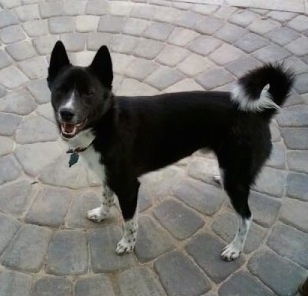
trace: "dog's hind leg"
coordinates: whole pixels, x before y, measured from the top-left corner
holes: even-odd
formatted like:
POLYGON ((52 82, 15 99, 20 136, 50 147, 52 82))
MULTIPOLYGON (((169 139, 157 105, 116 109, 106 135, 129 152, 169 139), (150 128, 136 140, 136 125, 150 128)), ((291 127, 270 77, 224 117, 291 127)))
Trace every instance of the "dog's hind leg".
POLYGON ((244 247, 245 242, 249 231, 252 219, 251 211, 250 211, 248 203, 248 198, 250 189, 248 184, 237 182, 233 175, 229 180, 227 172, 226 172, 224 187, 231 200, 233 206, 239 217, 239 222, 238 231, 235 237, 231 243, 224 248, 221 255, 223 259, 227 261, 231 261, 238 258, 244 247))
POLYGON ((89 219, 95 222, 100 222, 105 219, 109 217, 110 213, 110 208, 115 204, 114 195, 114 194, 108 186, 104 182, 103 189, 102 198, 102 202, 101 206, 88 211, 87 214, 88 219, 89 219))

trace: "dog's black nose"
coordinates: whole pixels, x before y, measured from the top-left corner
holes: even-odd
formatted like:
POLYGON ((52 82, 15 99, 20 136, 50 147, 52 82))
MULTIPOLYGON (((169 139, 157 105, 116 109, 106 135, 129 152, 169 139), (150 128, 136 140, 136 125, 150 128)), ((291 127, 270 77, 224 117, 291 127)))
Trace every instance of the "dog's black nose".
POLYGON ((75 114, 73 110, 69 109, 63 109, 61 110, 60 111, 60 115, 62 120, 68 122, 72 120, 75 114))

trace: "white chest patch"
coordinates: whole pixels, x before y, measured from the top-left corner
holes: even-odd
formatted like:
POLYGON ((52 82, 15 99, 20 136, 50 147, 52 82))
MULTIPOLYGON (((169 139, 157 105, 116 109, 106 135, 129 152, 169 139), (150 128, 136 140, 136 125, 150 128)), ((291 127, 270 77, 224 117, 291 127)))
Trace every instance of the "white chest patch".
POLYGON ((85 151, 81 152, 80 155, 84 160, 87 164, 89 169, 95 173, 100 180, 104 183, 105 179, 105 170, 104 165, 102 165, 100 161, 101 159, 101 154, 96 151, 95 150, 91 144, 94 140, 94 136, 91 130, 89 129, 87 130, 81 131, 78 135, 71 139, 67 141, 70 148, 74 150, 78 148, 84 148, 88 147, 85 151))
POLYGON ((104 165, 100 162, 101 158, 101 154, 94 150, 93 146, 91 146, 84 151, 85 152, 79 153, 87 164, 89 169, 95 173, 100 179, 104 184, 105 176, 105 170, 104 165))

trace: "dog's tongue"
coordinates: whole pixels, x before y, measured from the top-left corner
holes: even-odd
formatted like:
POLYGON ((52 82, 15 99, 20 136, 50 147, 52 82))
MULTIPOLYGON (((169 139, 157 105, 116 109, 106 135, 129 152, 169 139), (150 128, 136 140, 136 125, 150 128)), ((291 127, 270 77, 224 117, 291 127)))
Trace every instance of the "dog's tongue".
POLYGON ((76 125, 68 123, 62 123, 61 126, 63 132, 67 134, 74 134, 76 130, 76 125))

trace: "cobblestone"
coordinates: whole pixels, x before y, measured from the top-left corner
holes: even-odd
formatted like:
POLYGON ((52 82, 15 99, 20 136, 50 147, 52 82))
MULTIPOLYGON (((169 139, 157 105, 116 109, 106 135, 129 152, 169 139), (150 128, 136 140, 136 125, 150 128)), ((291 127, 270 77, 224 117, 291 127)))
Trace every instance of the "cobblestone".
POLYGON ((154 87, 159 89, 162 90, 170 86, 175 83, 184 78, 184 75, 180 72, 176 70, 172 69, 168 67, 160 67, 147 77, 145 81, 146 82, 154 87))
POLYGON ((35 296, 42 296, 40 295, 52 296, 56 295, 59 296, 70 296, 71 294, 72 289, 70 281, 64 278, 54 277, 42 277, 37 280, 34 285, 32 295, 35 296))
POLYGON ((91 32, 96 31, 99 21, 99 16, 85 15, 86 16, 81 15, 76 17, 76 30, 80 32, 91 32))
POLYGON ((220 65, 224 65, 232 62, 235 60, 239 59, 243 54, 240 50, 231 45, 225 44, 224 44, 213 52, 214 53, 210 54, 210 58, 217 64, 220 65))
POLYGON ((210 35, 212 35, 213 34, 224 26, 224 22, 221 20, 216 18, 210 17, 204 17, 201 22, 197 23, 197 24, 195 27, 197 31, 203 34, 210 35))
POLYGON ((123 33, 128 34, 139 36, 142 36, 144 31, 147 29, 150 23, 149 21, 141 19, 129 18, 131 19, 126 19, 123 26, 123 33))
POLYGON ((16 142, 22 144, 26 144, 38 142, 46 142, 55 140, 59 137, 58 131, 56 126, 47 120, 40 116, 32 116, 24 119, 21 123, 19 127, 16 132, 16 142))
POLYGON ((0 107, 0 111, 11 113, 14 113, 18 115, 27 115, 31 113, 36 107, 37 106, 34 102, 33 100, 28 93, 22 90, 22 91, 13 92, 9 93, 6 97, 3 98, 2 103, 0 107))
POLYGON ((164 47, 164 44, 158 41, 154 40, 139 39, 139 44, 138 44, 134 51, 134 54, 143 58, 150 59, 151 59, 155 58, 164 47))
POLYGON ((164 65, 171 66, 175 66, 180 62, 186 57, 187 57, 189 52, 187 50, 180 47, 172 46, 167 46, 161 51, 156 60, 158 62, 164 65))
POLYGON ((5 51, 1 50, 0 51, 0 69, 4 68, 10 65, 12 61, 12 59, 10 57, 5 51))
POLYGON ((246 34, 248 33, 248 31, 238 26, 230 24, 226 24, 219 30, 215 33, 215 35, 216 37, 229 43, 233 43, 238 40, 246 34))
POLYGON ((83 277, 79 278, 76 283, 74 287, 74 295, 77 296, 95 296, 100 295, 113 296, 115 295, 113 291, 112 284, 110 280, 107 275, 90 275, 92 276, 83 277))
POLYGON ((40 79, 42 80, 34 80, 28 83, 27 86, 28 89, 38 104, 50 103, 50 97, 47 95, 48 91, 47 83, 45 79, 40 79))
POLYGON ((256 181, 256 183, 254 186, 255 189, 261 192, 276 196, 281 196, 282 193, 284 188, 285 180, 285 175, 283 171, 267 167, 263 167, 262 171, 256 181), (269 183, 268 181, 270 178, 271 182, 269 183))
POLYGON ((169 36, 168 41, 172 44, 180 46, 188 45, 187 44, 198 36, 200 35, 196 32, 188 29, 182 28, 177 28, 177 26, 169 36))
POLYGON ((8 26, 15 25, 19 23, 19 21, 15 14, 12 11, 6 10, 0 12, 0 28, 3 28, 8 26))
POLYGON ((101 1, 102 0, 98 1, 97 0, 95 1, 88 1, 86 8, 86 14, 95 15, 99 15, 99 16, 103 15, 108 14, 108 9, 109 3, 106 1, 105 0, 101 1))
POLYGON ((17 233, 5 251, 2 256, 1 263, 5 266, 15 269, 32 272, 38 272, 41 268, 43 261, 52 232, 49 229, 33 225, 23 225, 17 233))
POLYGON ((53 2, 46 2, 39 3, 39 8, 40 14, 42 18, 49 18, 59 16, 63 14, 63 3, 60 1, 55 1, 53 2))
POLYGON ((266 251, 261 251, 255 254, 250 260, 248 264, 248 268, 252 273, 258 277, 278 295, 284 296, 296 294, 299 285, 304 279, 304 269, 300 268, 290 261, 286 261, 281 257, 272 252, 266 251), (280 279, 289 279, 284 281, 280 279))
POLYGON ((308 219, 307 215, 304 214, 307 213, 308 208, 307 203, 293 199, 289 198, 285 200, 281 210, 280 216, 280 220, 287 223, 292 225, 297 228, 307 233, 308 229, 308 219))
POLYGON ((300 37, 300 35, 298 32, 291 29, 287 27, 281 27, 273 30, 266 34, 267 37, 274 42, 280 45, 285 45, 296 39, 300 37))
POLYGON ((218 292, 220 296, 231 295, 244 295, 267 296, 274 296, 274 294, 264 285, 250 275, 240 271, 231 276, 227 281, 223 283, 218 292))
POLYGON ((301 150, 308 149, 308 128, 304 128, 303 127, 299 128, 282 128, 281 131, 287 148, 292 149, 297 149, 301 150))
POLYGON ((299 56, 303 56, 308 54, 308 48, 307 44, 308 42, 308 37, 301 37, 293 41, 286 46, 287 49, 294 54, 299 56))
POLYGON ((33 42, 34 46, 39 53, 42 54, 49 54, 51 51, 55 43, 58 39, 57 36, 52 36, 54 35, 48 36, 48 35, 46 36, 41 36, 34 39, 33 42))
POLYGON ((143 80, 156 70, 158 68, 158 64, 152 61, 148 61, 143 59, 135 59, 125 71, 125 74, 130 77, 141 81, 143 80))
POLYGON ((308 25, 307 23, 308 17, 305 15, 298 15, 288 23, 288 26, 292 28, 297 31, 302 32, 306 31, 308 29, 308 25))
POLYGON ((174 28, 172 25, 164 23, 154 22, 153 22, 143 34, 146 38, 163 41, 167 39, 169 35, 172 31, 174 28))
POLYGON ((251 53, 267 45, 268 43, 265 38, 262 37, 254 33, 248 33, 248 34, 244 36, 237 41, 236 41, 235 45, 244 51, 248 53, 251 53))
POLYGON ((6 296, 4 295, 17 296, 22 295, 26 296, 30 296, 31 294, 32 277, 29 275, 24 274, 19 272, 11 271, 2 271, 0 275, 0 295, 6 296))
POLYGON ((45 76, 46 75, 47 63, 46 59, 43 57, 34 57, 34 58, 19 62, 19 64, 18 64, 20 68, 23 72, 25 74, 32 80, 39 79, 45 76))
POLYGON ((139 39, 137 37, 131 36, 121 35, 118 35, 114 36, 111 49, 115 52, 126 54, 131 54, 136 46, 138 42, 139 39))
POLYGON ((88 239, 90 248, 90 252, 92 269, 94 273, 110 272, 124 269, 130 267, 134 265, 134 260, 133 256, 129 254, 124 256, 118 256, 115 251, 117 242, 118 243, 121 238, 121 232, 119 228, 114 226, 107 226, 109 227, 104 227, 98 230, 92 230, 88 235, 88 239))
POLYGON ((259 14, 256 13, 250 10, 238 10, 237 12, 229 17, 228 20, 233 23, 243 27, 247 27, 249 25, 254 21, 260 17, 259 14))
POLYGON ((51 274, 60 275, 74 275, 83 274, 87 271, 88 267, 87 243, 85 235, 82 230, 60 230, 54 234, 50 243, 46 256, 46 265, 45 269, 47 273, 51 274))
POLYGON ((17 61, 25 60, 33 57, 36 53, 31 43, 27 41, 20 41, 22 42, 12 44, 12 45, 7 46, 6 50, 7 50, 10 55, 17 61))
POLYGON ((206 56, 215 50, 221 45, 221 41, 213 37, 209 36, 204 36, 202 35, 193 40, 189 45, 188 48, 194 52, 206 56))
POLYGON ((307 269, 308 267, 307 249, 306 248, 308 241, 308 237, 301 231, 289 226, 282 224, 277 224, 274 228, 267 242, 268 246, 275 250, 279 254, 290 259, 295 262, 307 269))
POLYGON ((31 5, 20 6, 14 9, 21 22, 30 21, 30 20, 39 19, 40 17, 38 6, 37 4, 29 4, 31 5))
POLYGON ((161 224, 173 234, 176 238, 181 239, 185 239, 193 235, 199 228, 203 226, 204 223, 200 217, 196 215, 193 211, 186 209, 182 204, 172 200, 168 200, 163 202, 160 206, 155 209, 154 214, 161 224))
POLYGON ((218 87, 233 81, 233 79, 232 75, 223 68, 214 68, 216 69, 212 69, 204 71, 204 72, 197 76, 197 82, 199 82, 206 90, 210 90, 218 87))
POLYGON ((65 189, 60 189, 46 188, 39 193, 34 204, 33 204, 26 217, 25 220, 30 223, 39 225, 43 225, 53 227, 57 227, 64 223, 64 217, 67 211, 72 199, 72 193, 65 189))
POLYGON ((201 182, 192 180, 185 180, 175 189, 174 193, 176 197, 183 201, 188 205, 201 212, 207 215, 212 215, 219 210, 222 204, 224 196, 223 195, 223 191, 211 185, 205 184, 201 182))
POLYGON ((7 155, 0 158, 0 185, 1 185, 9 181, 15 180, 21 173, 21 171, 20 167, 17 163, 15 159, 11 155, 7 155))
MULTIPOLYGON (((119 16, 105 15, 103 15, 100 20, 98 27, 98 31, 100 31, 112 33, 116 33, 121 32, 123 26, 124 20, 124 18, 119 16)), ((91 3, 92 1, 88 2, 91 3)))
POLYGON ((71 17, 61 16, 56 16, 58 17, 49 18, 49 20, 48 20, 50 32, 53 34, 58 34, 72 32, 74 29, 74 25, 73 20, 71 17))
POLYGON ((9 136, 13 135, 22 118, 20 118, 22 117, 17 115, 11 114, 1 113, 0 111, 0 134, 2 135, 9 136))
POLYGON ((256 67, 261 65, 261 63, 256 60, 256 59, 248 57, 240 57, 240 58, 226 65, 226 69, 233 74, 238 78, 242 77, 244 75, 256 67))
POLYGON ((171 252, 158 259, 153 266, 158 273, 163 286, 166 290, 169 295, 187 295, 196 296, 206 292, 211 288, 209 282, 203 275, 197 267, 195 267, 191 260, 179 252, 171 252))
POLYGON ((23 27, 28 36, 33 37, 37 37, 43 35, 47 35, 48 33, 48 25, 47 20, 32 20, 34 21, 30 21, 23 23, 23 27))
POLYGON ((290 172, 287 177, 287 185, 286 183, 287 191, 287 195, 301 200, 306 201, 308 200, 308 184, 307 180, 308 178, 307 174, 303 174, 290 172))
POLYGON ((0 136, 1 147, 0 148, 0 156, 3 156, 9 154, 11 151, 12 153, 13 147, 13 142, 10 138, 6 137, 4 137, 0 136))
MULTIPOLYGON (((0 229, 1 233, 0 244, 0 255, 3 252, 13 237, 20 227, 20 223, 15 219, 10 217, 10 216, 2 214, 0 214, 0 229)), ((1 283, 1 279, 0 281, 1 283)), ((1 296, 1 292, 0 294, 1 296)))
POLYGON ((222 282, 224 280, 238 269, 244 263, 244 259, 242 258, 237 259, 236 261, 228 262, 223 261, 220 257, 220 253, 224 245, 216 238, 209 234, 202 234, 197 236, 188 244, 186 248, 188 252, 194 259, 197 263, 212 280, 216 283, 222 282))
POLYGON ((20 87, 28 81, 28 79, 20 70, 13 66, 11 66, 0 70, 0 80, 3 85, 9 89, 12 89, 20 87))
POLYGON ((65 45, 67 50, 70 51, 80 51, 84 50, 85 46, 85 35, 80 33, 66 33, 61 36, 61 39, 65 45))
POLYGON ((306 164, 306 160, 308 159, 308 152, 306 151, 289 151, 287 155, 287 162, 290 169, 296 171, 307 173, 308 173, 308 168, 306 164))
POLYGON ((157 280, 155 275, 149 268, 143 267, 137 267, 121 272, 118 278, 119 287, 122 295, 129 296, 139 295, 138 294, 146 296, 159 296, 166 295, 163 289, 157 280))
POLYGON ((190 54, 185 60, 178 65, 178 68, 185 74, 191 77, 196 75, 206 70, 214 67, 214 63, 210 60, 199 55, 194 54, 190 54))
POLYGON ((141 216, 139 220, 140 226, 138 233, 137 241, 135 251, 138 258, 141 262, 146 262, 154 259, 164 253, 174 248, 174 244, 170 236, 161 229, 154 220, 146 216, 141 216))
POLYGON ((253 56, 263 62, 277 62, 282 60, 288 57, 290 54, 285 50, 281 47, 274 45, 271 44, 271 45, 266 46, 258 50, 252 54, 253 56))
POLYGON ((22 29, 20 25, 12 25, 14 26, 9 26, 4 28, 0 30, 0 36, 1 40, 5 43, 13 43, 26 39, 26 36, 22 29))
MULTIPOLYGON (((24 211, 25 208, 27 208, 31 198, 31 186, 27 180, 21 180, 15 183, 10 184, 2 188, 0 195, 0 206, 3 212, 7 213, 13 216, 20 217, 24 211)), ((5 163, 2 162, 2 166, 0 166, 5 168, 5 163)))
POLYGON ((280 126, 285 126, 294 127, 299 126, 297 127, 303 126, 307 126, 308 124, 308 106, 294 106, 287 108, 283 109, 281 113, 277 116, 277 120, 280 126))

